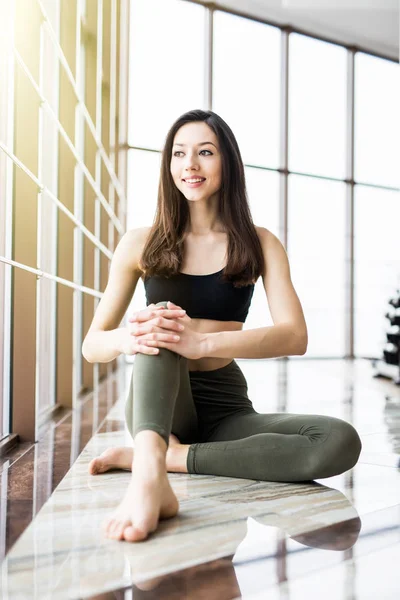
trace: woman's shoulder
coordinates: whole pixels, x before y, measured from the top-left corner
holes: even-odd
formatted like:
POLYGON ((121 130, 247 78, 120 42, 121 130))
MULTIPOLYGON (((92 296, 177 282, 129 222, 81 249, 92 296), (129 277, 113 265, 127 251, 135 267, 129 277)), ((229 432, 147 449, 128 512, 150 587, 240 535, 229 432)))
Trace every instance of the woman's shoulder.
POLYGON ((276 237, 269 229, 268 229, 264 227, 255 225, 255 228, 259 238, 261 242, 271 241, 277 238, 276 237))
POLYGON ((281 241, 273 232, 266 228, 255 225, 256 230, 262 247, 265 259, 269 258, 270 256, 275 255, 278 250, 285 249, 281 241))
POLYGON ((146 227, 137 228, 129 230, 133 239, 134 237, 136 241, 136 243, 142 244, 144 245, 147 239, 151 229, 151 226, 144 226, 146 227))

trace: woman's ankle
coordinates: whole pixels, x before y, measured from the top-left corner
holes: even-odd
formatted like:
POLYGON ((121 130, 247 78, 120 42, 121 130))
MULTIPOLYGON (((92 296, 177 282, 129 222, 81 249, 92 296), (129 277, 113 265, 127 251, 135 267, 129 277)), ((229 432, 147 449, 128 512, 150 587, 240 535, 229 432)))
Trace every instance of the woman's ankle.
POLYGON ((136 468, 141 464, 149 466, 151 464, 153 469, 159 470, 159 468, 166 471, 166 461, 167 445, 164 439, 156 432, 148 430, 143 430, 136 434, 134 441, 135 446, 132 467, 136 466, 136 468))
POLYGON ((168 472, 173 472, 188 473, 187 468, 187 458, 189 447, 189 445, 174 445, 169 447, 167 452, 166 459, 166 464, 168 472))
POLYGON ((167 451, 167 444, 160 434, 154 431, 150 430, 142 430, 135 435, 134 442, 135 449, 136 453, 146 454, 150 456, 165 456, 167 451))

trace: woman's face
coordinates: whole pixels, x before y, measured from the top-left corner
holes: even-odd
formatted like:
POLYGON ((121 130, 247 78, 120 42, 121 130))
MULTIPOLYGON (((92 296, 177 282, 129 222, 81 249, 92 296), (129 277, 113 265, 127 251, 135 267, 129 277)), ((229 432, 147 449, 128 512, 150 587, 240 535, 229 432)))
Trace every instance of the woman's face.
POLYGON ((221 186, 221 156, 217 137, 211 128, 205 122, 192 122, 184 125, 176 133, 173 144, 170 167, 171 173, 175 184, 189 201, 196 201, 209 198, 218 192, 221 186), (190 180, 199 178, 203 180, 201 184, 190 183, 190 180))

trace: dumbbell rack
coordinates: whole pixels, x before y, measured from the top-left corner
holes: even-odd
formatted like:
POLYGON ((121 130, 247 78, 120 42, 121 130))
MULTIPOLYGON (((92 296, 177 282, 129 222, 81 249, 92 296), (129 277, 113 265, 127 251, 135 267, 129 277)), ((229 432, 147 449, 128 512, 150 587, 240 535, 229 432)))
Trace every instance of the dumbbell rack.
POLYGON ((388 320, 390 324, 386 332, 387 342, 383 350, 383 359, 371 361, 374 371, 373 377, 386 377, 392 379, 396 385, 400 385, 400 287, 389 301, 389 308, 385 316, 388 320))

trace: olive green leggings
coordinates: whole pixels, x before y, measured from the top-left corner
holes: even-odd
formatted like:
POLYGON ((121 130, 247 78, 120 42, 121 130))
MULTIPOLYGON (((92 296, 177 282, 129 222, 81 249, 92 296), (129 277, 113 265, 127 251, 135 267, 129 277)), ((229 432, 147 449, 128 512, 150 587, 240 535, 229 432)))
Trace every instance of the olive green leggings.
POLYGON ((151 430, 156 432, 168 443, 170 433, 176 435, 182 444, 190 444, 187 461, 188 473, 244 478, 267 481, 288 482, 306 481, 334 476, 350 469, 356 464, 361 450, 361 442, 357 432, 351 424, 338 418, 318 415, 275 413, 260 414, 255 411, 247 395, 247 383, 241 369, 234 360, 226 366, 212 371, 189 371, 187 359, 168 349, 160 348, 159 354, 153 356, 142 354, 136 354, 126 406, 126 419, 128 428, 133 438, 141 430, 151 430))

